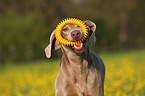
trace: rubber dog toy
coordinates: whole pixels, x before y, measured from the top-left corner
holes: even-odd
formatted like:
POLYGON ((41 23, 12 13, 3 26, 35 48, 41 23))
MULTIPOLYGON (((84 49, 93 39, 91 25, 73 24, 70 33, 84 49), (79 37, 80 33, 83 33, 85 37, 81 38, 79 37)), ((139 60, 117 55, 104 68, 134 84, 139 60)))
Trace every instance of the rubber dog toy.
POLYGON ((85 22, 84 24, 81 20, 73 18, 68 18, 63 20, 57 25, 57 26, 55 30, 55 36, 57 40, 60 44, 62 44, 66 46, 73 46, 78 44, 82 42, 87 38, 88 30, 85 24, 85 22), (83 34, 83 38, 77 41, 72 41, 74 42, 64 39, 61 34, 62 34, 61 31, 62 33, 62 28, 66 25, 68 24, 74 24, 80 26, 82 30, 83 34))

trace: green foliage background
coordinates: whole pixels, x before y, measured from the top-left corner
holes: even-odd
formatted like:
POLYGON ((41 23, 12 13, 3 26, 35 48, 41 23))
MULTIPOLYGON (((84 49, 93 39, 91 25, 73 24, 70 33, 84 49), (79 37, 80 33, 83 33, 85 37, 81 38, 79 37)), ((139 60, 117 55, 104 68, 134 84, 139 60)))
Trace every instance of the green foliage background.
MULTIPOLYGON (((144 6, 145 2, 144 0, 115 0, 117 1, 111 0, 110 1, 104 0, 60 0, 62 1, 54 0, 12 0, 14 1, 8 0, 0 0, 0 58, 0 63, 2 66, 6 62, 29 61, 41 59, 46 59, 44 49, 49 43, 49 38, 51 33, 55 28, 58 23, 62 20, 66 18, 71 17, 77 18, 83 20, 90 20, 94 22, 97 26, 96 34, 97 40, 95 44, 91 49, 96 52, 113 51, 130 50, 128 49, 145 48, 145 40, 144 38, 145 34, 144 30, 145 20, 144 6)), ((53 57, 59 57, 62 52, 58 51, 53 53, 53 57)))

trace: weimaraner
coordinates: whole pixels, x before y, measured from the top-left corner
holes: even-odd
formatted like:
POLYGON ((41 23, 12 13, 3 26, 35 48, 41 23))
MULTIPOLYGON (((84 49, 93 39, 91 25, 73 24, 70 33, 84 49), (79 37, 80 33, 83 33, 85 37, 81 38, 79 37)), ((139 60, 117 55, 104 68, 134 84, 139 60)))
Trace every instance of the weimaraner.
MULTIPOLYGON (((81 43, 74 46, 65 46, 61 44, 59 44, 55 37, 55 29, 52 33, 50 39, 50 43, 45 49, 46 54, 47 58, 50 58, 51 56, 51 50, 55 50, 61 48, 62 52, 63 53, 61 63, 60 61, 59 73, 56 79, 55 84, 55 96, 104 96, 104 85, 105 71, 105 67, 103 62, 101 58, 95 53, 89 50, 89 46, 93 45, 95 43, 96 39, 95 35, 96 25, 92 22, 88 20, 87 21, 83 21, 86 25, 88 28, 88 36, 86 40, 81 43)), ((83 34, 82 30, 81 30, 80 26, 72 24, 67 24, 69 25, 65 25, 62 30, 62 34, 65 40, 66 39, 72 41, 80 40, 82 38, 83 34)))

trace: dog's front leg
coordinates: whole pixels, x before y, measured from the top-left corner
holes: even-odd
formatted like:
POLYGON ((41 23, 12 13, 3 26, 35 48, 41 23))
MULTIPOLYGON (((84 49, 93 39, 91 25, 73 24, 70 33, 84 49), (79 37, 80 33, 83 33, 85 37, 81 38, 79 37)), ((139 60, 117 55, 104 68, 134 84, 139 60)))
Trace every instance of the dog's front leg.
POLYGON ((57 90, 55 93, 55 96, 59 96, 57 90))

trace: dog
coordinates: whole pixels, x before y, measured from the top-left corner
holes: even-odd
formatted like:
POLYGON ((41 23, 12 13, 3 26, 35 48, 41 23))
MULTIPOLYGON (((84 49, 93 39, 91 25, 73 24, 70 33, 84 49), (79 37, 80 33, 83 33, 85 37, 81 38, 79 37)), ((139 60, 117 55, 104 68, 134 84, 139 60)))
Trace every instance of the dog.
MULTIPOLYGON (((74 46, 65 46, 61 44, 56 40, 55 35, 55 29, 52 33, 50 37, 50 44, 45 48, 45 52, 48 59, 49 58, 51 57, 51 51, 54 50, 61 48, 62 52, 62 59, 60 63, 59 72, 58 76, 56 77, 55 86, 55 96, 104 96, 104 88, 105 70, 105 66, 102 60, 97 54, 90 50, 89 51, 89 47, 93 45, 95 43, 96 39, 95 35, 96 25, 92 21, 86 20, 87 21, 83 21, 86 25, 88 29, 88 34, 87 39, 86 39, 82 42, 74 46)), ((77 25, 71 24, 66 24, 62 29, 62 34, 63 38, 67 40, 74 41, 80 40, 83 36, 83 33, 81 27, 77 25)))

